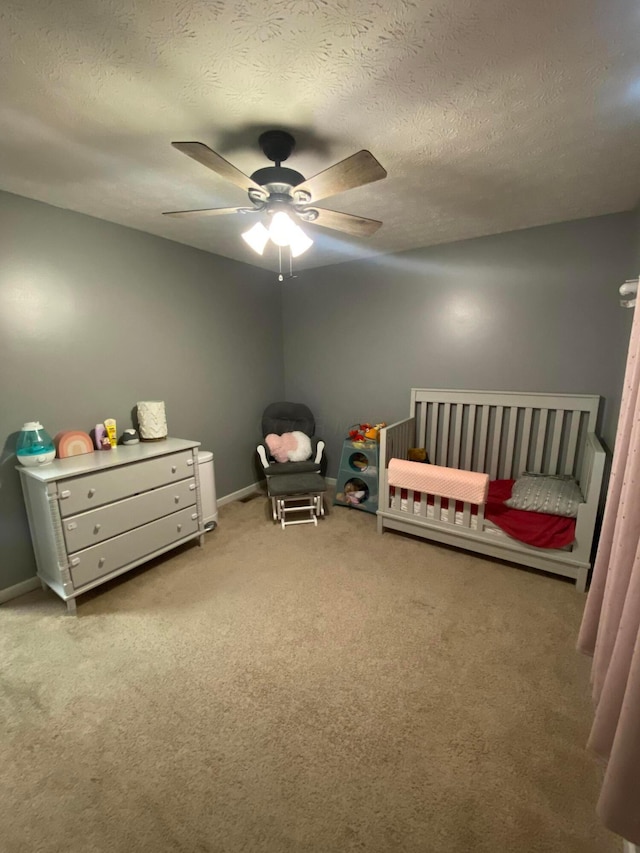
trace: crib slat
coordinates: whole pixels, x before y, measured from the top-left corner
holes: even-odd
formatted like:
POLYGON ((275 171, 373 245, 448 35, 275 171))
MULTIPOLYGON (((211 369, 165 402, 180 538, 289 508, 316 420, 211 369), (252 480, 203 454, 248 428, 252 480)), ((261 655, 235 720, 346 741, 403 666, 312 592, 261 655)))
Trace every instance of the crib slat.
MULTIPOLYGON (((469 529, 471 522, 471 504, 468 502, 464 502, 463 507, 463 526, 469 529)), ((454 513, 455 511, 455 501, 454 503, 454 513)), ((455 514, 453 520, 455 523, 455 514)))
POLYGON ((433 509, 434 507, 434 520, 439 522, 441 519, 441 495, 435 495, 434 498, 433 509))
POLYGON ((427 496, 423 491, 420 495, 420 513, 419 513, 421 517, 426 518, 427 516, 427 496))
POLYGON ((414 513, 414 490, 407 489, 407 512, 412 516, 414 513))
POLYGON ((462 468, 465 470, 471 470, 473 450, 473 440, 475 433, 476 407, 475 403, 469 406, 469 416, 467 428, 467 436, 465 454, 462 468))
POLYGON ((478 506, 477 511, 477 531, 483 531, 484 527, 484 515, 485 505, 483 504, 478 506))
POLYGON ((429 448, 427 452, 429 453, 429 459, 434 466, 436 463, 436 449, 438 445, 438 419, 440 415, 440 406, 438 403, 434 403, 431 407, 431 415, 429 419, 429 448))
POLYGON ((578 441, 578 437, 581 417, 581 412, 573 411, 570 414, 571 421, 567 451, 567 455, 564 468, 564 474, 573 474, 574 464, 578 441))
POLYGON ((455 404, 453 409, 454 421, 454 435, 453 444, 452 467, 459 468, 461 445, 461 432, 462 428, 463 406, 455 404))
POLYGON ((480 440, 479 439, 478 458, 477 465, 472 469, 480 472, 484 471, 486 455, 487 438, 487 434, 489 414, 489 406, 481 406, 480 440))
POLYGON ((556 409, 555 412, 555 420, 552 439, 550 456, 549 469, 549 474, 554 474, 558 473, 560 443, 561 439, 564 420, 564 410, 556 409))
POLYGON ((443 405, 443 416, 441 432, 441 464, 446 467, 448 466, 449 431, 450 427, 450 420, 451 404, 447 403, 443 405))
POLYGON ((501 472, 501 477, 509 480, 512 476, 514 461, 514 444, 518 413, 518 407, 511 407, 507 410, 509 420, 506 449, 503 468, 501 472))
POLYGON ((421 403, 419 406, 418 417, 416 423, 416 447, 426 447, 427 412, 428 403, 421 403))
POLYGON ((532 407, 526 407, 524 417, 522 438, 519 451, 518 460, 518 465, 513 475, 517 478, 527 469, 528 464, 532 419, 532 407))
POLYGON ((545 443, 548 414, 548 409, 541 409, 537 435, 534 463, 534 472, 539 473, 541 470, 545 443))
POLYGON ((497 474, 502 431, 503 413, 503 407, 498 405, 495 409, 495 419, 494 423, 490 470, 489 469, 490 479, 497 479, 497 474))

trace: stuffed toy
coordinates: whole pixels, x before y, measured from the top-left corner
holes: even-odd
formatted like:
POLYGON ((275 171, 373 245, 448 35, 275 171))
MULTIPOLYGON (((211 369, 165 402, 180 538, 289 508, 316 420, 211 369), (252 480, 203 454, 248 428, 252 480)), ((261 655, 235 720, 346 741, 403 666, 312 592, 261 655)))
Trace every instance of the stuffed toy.
POLYGON ((365 500, 367 496, 367 490, 365 484, 360 480, 350 480, 345 483, 344 491, 336 494, 336 500, 349 506, 357 506, 365 500))
POLYGON ((367 423, 362 423, 349 430, 349 438, 352 442, 356 442, 360 443, 366 440, 373 441, 379 441, 379 431, 387 424, 383 422, 375 425, 367 423))
POLYGON ((265 439, 270 454, 277 462, 281 463, 290 461, 294 462, 303 461, 307 459, 311 456, 312 450, 310 438, 304 433, 300 431, 294 431, 280 435, 274 434, 267 435, 265 439))
POLYGON ((356 506, 360 504, 364 498, 366 493, 364 490, 357 490, 353 491, 346 491, 345 496, 346 502, 350 505, 356 506))
POLYGON ((379 431, 387 425, 383 422, 375 425, 369 425, 368 429, 365 432, 365 438, 369 440, 379 441, 379 431))
POLYGON ((429 458, 427 452, 425 448, 409 448, 408 451, 407 457, 409 461, 420 462, 429 464, 429 458))

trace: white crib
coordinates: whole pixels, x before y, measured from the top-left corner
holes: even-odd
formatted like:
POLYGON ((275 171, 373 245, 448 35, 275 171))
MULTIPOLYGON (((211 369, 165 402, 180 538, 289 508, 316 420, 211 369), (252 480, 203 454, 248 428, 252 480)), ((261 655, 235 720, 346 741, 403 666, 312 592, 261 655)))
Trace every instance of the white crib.
POLYGON ((577 590, 585 591, 589 571, 604 470, 605 452, 595 433, 599 396, 428 389, 412 389, 410 417, 382 430, 380 440, 380 484, 377 516, 379 533, 388 528, 575 579, 577 590), (491 479, 515 479, 525 470, 540 473, 574 475, 586 501, 579 506, 574 544, 565 549, 557 550, 532 547, 512 538, 484 519, 483 508, 465 503, 462 512, 441 512, 441 497, 421 494, 418 502, 411 491, 403 501, 400 488, 392 496, 387 477, 389 460, 395 458, 406 459, 410 447, 425 447, 433 464, 488 473, 491 479))

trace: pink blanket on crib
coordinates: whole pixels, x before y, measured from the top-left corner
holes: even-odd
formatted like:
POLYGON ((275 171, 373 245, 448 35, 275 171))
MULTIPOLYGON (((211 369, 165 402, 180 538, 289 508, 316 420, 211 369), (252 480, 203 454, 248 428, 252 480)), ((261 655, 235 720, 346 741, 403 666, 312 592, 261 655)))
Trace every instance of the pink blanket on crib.
POLYGON ((487 474, 392 458, 388 467, 388 481, 389 485, 475 504, 484 504, 487 498, 489 485, 489 475, 487 474))

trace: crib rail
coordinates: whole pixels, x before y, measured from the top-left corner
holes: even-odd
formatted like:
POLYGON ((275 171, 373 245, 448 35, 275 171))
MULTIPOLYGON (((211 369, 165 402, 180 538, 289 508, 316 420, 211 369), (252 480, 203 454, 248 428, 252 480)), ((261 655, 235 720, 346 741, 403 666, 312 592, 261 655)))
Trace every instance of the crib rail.
POLYGON ((576 534, 573 550, 577 558, 589 562, 591 558, 592 541, 599 505, 599 500, 603 477, 606 454, 600 442, 595 434, 588 432, 585 445, 585 450, 580 469, 577 477, 585 502, 578 507, 578 515, 576 521, 576 534))
POLYGON ((492 480, 516 478, 525 470, 550 474, 563 473, 579 478, 588 434, 594 432, 600 398, 592 395, 552 395, 412 389, 412 411, 416 422, 415 437, 416 446, 426 447, 431 462, 445 466, 488 473, 492 480))
POLYGON ((380 459, 386 460, 387 464, 389 459, 394 458, 407 459, 409 447, 410 448, 415 446, 415 417, 409 417, 409 418, 399 421, 384 428, 380 431, 380 459))
POLYGON ((380 431, 379 464, 379 508, 389 506, 389 488, 387 480, 387 471, 389 460, 393 458, 407 459, 409 447, 415 447, 415 418, 411 417, 390 425, 380 431))
POLYGON ((427 521, 448 526, 453 525, 458 529, 477 530, 482 532, 484 524, 484 505, 478 505, 467 502, 457 502, 453 499, 448 500, 439 495, 394 487, 390 487, 387 501, 381 508, 406 513, 416 521, 427 521), (461 503, 462 509, 457 508, 461 503))

